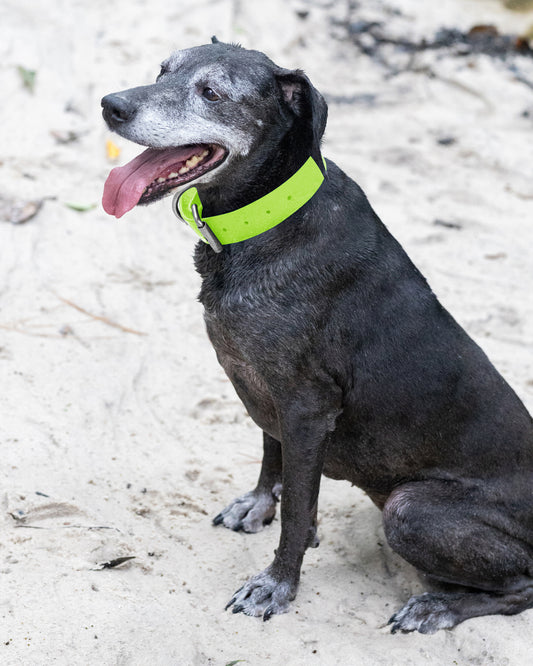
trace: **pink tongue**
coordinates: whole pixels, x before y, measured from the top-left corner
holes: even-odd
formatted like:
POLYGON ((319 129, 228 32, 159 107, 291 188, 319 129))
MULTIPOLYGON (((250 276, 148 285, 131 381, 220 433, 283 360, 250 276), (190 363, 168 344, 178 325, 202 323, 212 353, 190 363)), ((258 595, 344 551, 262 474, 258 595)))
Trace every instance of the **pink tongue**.
MULTIPOLYGON (((149 148, 125 165, 112 169, 105 183, 102 204, 105 212, 119 218, 134 207, 140 199, 145 188, 159 177, 164 177, 171 166, 184 162, 190 157, 198 152, 198 146, 187 146, 178 148, 160 149, 149 148)), ((177 166, 176 171, 181 167, 177 166)))

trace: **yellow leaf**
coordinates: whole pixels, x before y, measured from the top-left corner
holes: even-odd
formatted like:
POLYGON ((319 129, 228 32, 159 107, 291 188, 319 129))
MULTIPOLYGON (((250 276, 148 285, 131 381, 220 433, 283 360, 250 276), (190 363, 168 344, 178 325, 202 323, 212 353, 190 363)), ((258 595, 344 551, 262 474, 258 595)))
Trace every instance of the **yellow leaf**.
POLYGON ((117 160, 122 150, 112 141, 109 138, 106 142, 106 148, 107 158, 111 161, 117 160))

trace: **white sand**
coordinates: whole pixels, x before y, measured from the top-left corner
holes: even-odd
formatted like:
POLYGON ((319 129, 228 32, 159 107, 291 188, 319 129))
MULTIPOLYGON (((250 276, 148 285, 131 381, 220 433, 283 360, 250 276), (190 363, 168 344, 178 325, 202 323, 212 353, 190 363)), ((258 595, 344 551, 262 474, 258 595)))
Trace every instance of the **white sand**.
MULTIPOLYGON (((266 623, 222 610, 237 586, 269 563, 279 535, 279 520, 257 536, 212 527, 210 520, 231 498, 253 487, 259 469, 260 437, 218 365, 204 333, 201 308, 195 299, 199 282, 192 265, 193 235, 171 215, 169 200, 134 210, 117 223, 99 207, 81 214, 64 203, 97 204, 109 168, 104 146, 109 135, 100 116, 99 99, 106 93, 152 81, 162 60, 174 49, 207 42, 211 34, 261 49, 283 66, 303 67, 318 87, 329 95, 375 95, 375 104, 332 104, 324 151, 362 185, 378 213, 420 267, 443 302, 489 354, 529 408, 533 410, 533 214, 533 93, 501 64, 486 57, 453 58, 421 53, 416 63, 431 66, 437 77, 410 72, 386 80, 384 70, 347 44, 330 39, 326 9, 314 9, 304 22, 294 14, 303 2, 125 0, 84 2, 4 0, 0 7, 1 92, 0 196, 49 197, 36 217, 22 226, 0 222, 0 337, 2 481, 0 523, 0 664, 5 665, 223 665, 238 658, 251 665, 530 664, 533 611, 514 617, 479 618, 433 636, 390 634, 384 624, 392 612, 423 587, 413 569, 390 551, 384 540, 379 513, 361 492, 344 483, 324 480, 319 504, 321 547, 306 554, 300 591, 290 613, 266 623), (22 88, 16 65, 38 70, 34 95, 22 88), (50 130, 80 132, 80 141, 58 146, 50 130), (95 571, 100 563, 128 555, 136 558, 118 568, 95 571), (460 230, 433 224, 435 218, 461 225, 460 230), (451 146, 437 144, 444 135, 457 139, 451 146)), ((392 17, 391 28, 418 38, 443 25, 463 28, 494 21, 512 31, 533 23, 533 17, 504 12, 496 0, 440 0, 437 6, 415 0, 363 1, 361 17, 383 19, 389 6, 401 8, 410 18, 392 17)), ((124 163, 140 149, 115 137, 124 163)), ((342 17, 345 4, 338 2, 334 11, 342 17)))

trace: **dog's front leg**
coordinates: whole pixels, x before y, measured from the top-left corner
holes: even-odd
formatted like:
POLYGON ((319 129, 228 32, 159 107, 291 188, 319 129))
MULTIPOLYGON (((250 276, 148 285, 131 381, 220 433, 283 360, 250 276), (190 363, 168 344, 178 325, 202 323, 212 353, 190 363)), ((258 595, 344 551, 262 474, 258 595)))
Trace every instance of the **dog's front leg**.
POLYGON ((227 607, 233 606, 233 612, 243 612, 248 615, 262 616, 265 621, 275 614, 287 612, 290 601, 295 597, 299 581, 301 565, 306 548, 316 542, 316 511, 321 474, 327 446, 328 433, 335 419, 323 414, 316 414, 309 410, 309 399, 306 395, 307 406, 302 400, 294 409, 284 410, 280 416, 282 455, 283 459, 281 511, 281 533, 279 545, 273 561, 269 567, 249 580, 231 599, 227 607))

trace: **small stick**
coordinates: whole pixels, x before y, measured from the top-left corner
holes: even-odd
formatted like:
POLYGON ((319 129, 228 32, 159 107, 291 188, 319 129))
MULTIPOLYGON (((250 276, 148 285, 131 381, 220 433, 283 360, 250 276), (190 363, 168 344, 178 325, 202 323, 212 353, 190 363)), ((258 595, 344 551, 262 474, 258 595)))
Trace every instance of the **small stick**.
POLYGON ((34 337, 49 338, 54 338, 59 339, 64 336, 58 334, 54 334, 38 333, 32 332, 28 330, 20 328, 16 325, 4 325, 0 324, 0 329, 6 330, 34 337))
POLYGON ((148 335, 144 332, 139 331, 121 325, 107 318, 107 317, 94 314, 88 311, 75 303, 56 294, 57 298, 61 301, 67 305, 88 316, 95 320, 100 321, 110 326, 118 329, 124 332, 142 336, 148 335))

